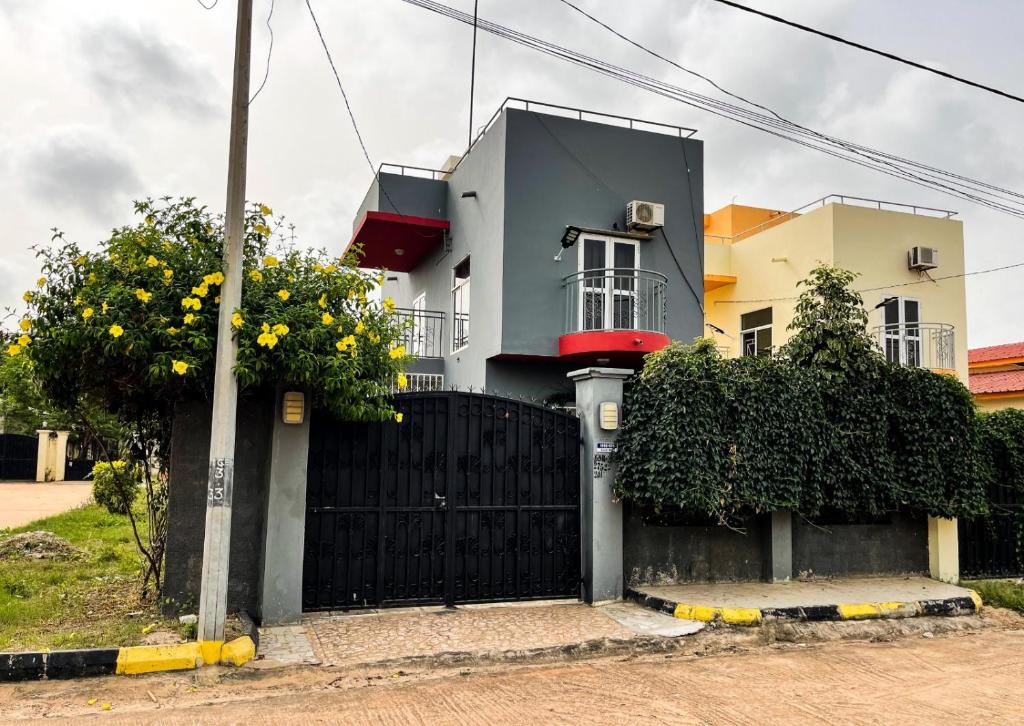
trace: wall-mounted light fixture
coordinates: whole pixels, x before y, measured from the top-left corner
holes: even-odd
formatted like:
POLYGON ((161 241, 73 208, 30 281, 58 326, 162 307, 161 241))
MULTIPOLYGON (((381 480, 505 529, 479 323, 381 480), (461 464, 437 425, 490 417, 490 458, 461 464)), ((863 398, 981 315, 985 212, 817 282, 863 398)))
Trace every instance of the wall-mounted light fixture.
POLYGON ((599 409, 599 415, 600 427, 604 430, 616 430, 619 426, 619 410, 617 402, 601 402, 599 409))
POLYGON ((575 226, 567 225, 560 241, 561 248, 554 258, 556 262, 561 260, 562 255, 566 249, 574 245, 577 241, 581 233, 581 229, 575 226))
POLYGON ((288 391, 283 394, 282 403, 282 422, 286 424, 295 425, 302 424, 304 420, 305 408, 305 397, 303 392, 297 391, 288 391))
POLYGON ((405 252, 404 248, 396 248, 394 251, 395 255, 400 257, 404 255, 406 253, 405 252))
POLYGON ((474 190, 470 191, 466 191, 461 194, 461 198, 465 199, 466 198, 476 198, 478 193, 474 190))

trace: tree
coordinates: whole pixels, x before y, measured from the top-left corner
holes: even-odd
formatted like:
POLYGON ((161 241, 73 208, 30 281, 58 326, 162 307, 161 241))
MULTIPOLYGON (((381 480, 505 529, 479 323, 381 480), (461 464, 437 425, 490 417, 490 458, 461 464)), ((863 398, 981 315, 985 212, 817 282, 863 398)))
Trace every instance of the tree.
POLYGON ((880 350, 867 331, 868 316, 861 295, 849 287, 859 274, 848 270, 819 263, 810 273, 809 277, 798 282, 796 286, 805 288, 798 297, 792 321, 787 329, 794 333, 780 352, 798 365, 818 368, 826 379, 843 379, 852 374, 862 374, 877 367, 883 360, 880 350))
MULTIPOLYGON (((135 531, 137 544, 148 564, 144 587, 151 577, 159 590, 166 520, 161 511, 165 503, 171 429, 176 404, 187 397, 209 396, 212 389, 224 231, 222 221, 190 198, 137 201, 135 211, 142 221, 115 230, 96 252, 86 252, 56 231, 49 245, 36 247, 43 275, 24 296, 26 310, 17 330, 6 335, 7 356, 27 358, 42 392, 59 408, 79 417, 86 429, 93 426, 83 414, 92 406, 117 416, 126 427, 125 451, 105 451, 106 461, 126 460, 125 472, 141 465, 152 532, 147 545, 135 531)), ((331 258, 325 251, 300 251, 281 244, 271 245, 273 213, 266 205, 247 206, 243 267, 244 282, 241 307, 233 311, 232 326, 239 350, 235 372, 244 392, 271 388, 278 383, 309 388, 314 404, 347 419, 385 419, 396 415, 386 397, 396 387, 405 387, 402 368, 409 358, 400 341, 405 328, 389 299, 374 304, 368 297, 379 280, 355 268, 352 259, 331 258)))

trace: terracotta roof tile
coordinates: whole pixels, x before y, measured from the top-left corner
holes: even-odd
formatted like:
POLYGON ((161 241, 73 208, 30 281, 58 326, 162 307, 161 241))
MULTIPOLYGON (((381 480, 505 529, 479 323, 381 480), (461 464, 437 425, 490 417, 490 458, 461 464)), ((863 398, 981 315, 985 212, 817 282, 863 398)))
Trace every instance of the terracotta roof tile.
POLYGON ((1011 358, 1024 358, 1024 341, 1020 342, 992 346, 972 349, 968 351, 968 360, 969 364, 1011 358))
POLYGON ((970 373, 969 378, 969 387, 972 394, 996 393, 1020 391, 1024 394, 1024 369, 1017 370, 981 373, 970 373))

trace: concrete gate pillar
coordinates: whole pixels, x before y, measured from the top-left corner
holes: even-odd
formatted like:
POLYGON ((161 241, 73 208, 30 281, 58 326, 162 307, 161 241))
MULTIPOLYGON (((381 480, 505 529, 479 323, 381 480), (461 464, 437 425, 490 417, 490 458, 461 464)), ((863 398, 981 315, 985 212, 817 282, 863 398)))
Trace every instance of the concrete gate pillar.
POLYGON ((612 498, 614 474, 611 458, 620 425, 624 380, 633 374, 633 370, 595 367, 570 372, 567 376, 576 383, 576 406, 580 420, 583 441, 581 464, 581 545, 584 600, 590 603, 618 599, 623 596, 623 522, 622 505, 612 498))
POLYGON ((958 523, 956 519, 951 519, 928 517, 928 537, 929 569, 931 577, 942 581, 954 583, 959 580, 959 564, 958 523))
POLYGON ((36 482, 58 482, 64 480, 69 431, 37 430, 38 440, 36 476, 36 482))
POLYGON ((296 623, 302 619, 302 588, 307 470, 310 424, 309 395, 304 395, 301 423, 286 423, 286 414, 295 412, 296 400, 285 401, 286 391, 278 390, 271 444, 271 455, 266 514, 264 521, 263 553, 259 600, 261 623, 265 625, 296 623))
POLYGON ((769 539, 770 565, 769 582, 789 582, 793 576, 793 533, 792 529, 793 517, 791 510, 778 510, 771 513, 771 522, 769 539))

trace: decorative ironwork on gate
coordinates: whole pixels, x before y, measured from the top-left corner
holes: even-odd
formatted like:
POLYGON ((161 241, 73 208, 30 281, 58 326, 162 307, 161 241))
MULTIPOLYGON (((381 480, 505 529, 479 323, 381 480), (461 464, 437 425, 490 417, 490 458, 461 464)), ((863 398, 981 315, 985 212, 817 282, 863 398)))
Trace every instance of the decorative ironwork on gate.
POLYGON ((18 434, 5 433, 0 435, 0 480, 35 480, 38 448, 38 437, 18 434))
POLYGON ((362 423, 339 422, 315 413, 311 427, 308 470, 303 605, 306 610, 437 603, 462 603, 580 596, 580 427, 575 415, 536 404, 482 393, 439 391, 396 395, 394 402, 404 422, 362 423))
POLYGON ((974 519, 958 519, 959 558, 960 574, 964 577, 1024 577, 1024 496, 1009 486, 993 484, 988 491, 991 512, 988 516, 974 519))

